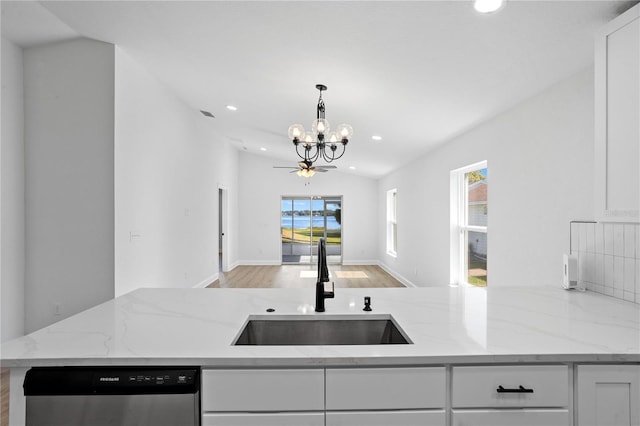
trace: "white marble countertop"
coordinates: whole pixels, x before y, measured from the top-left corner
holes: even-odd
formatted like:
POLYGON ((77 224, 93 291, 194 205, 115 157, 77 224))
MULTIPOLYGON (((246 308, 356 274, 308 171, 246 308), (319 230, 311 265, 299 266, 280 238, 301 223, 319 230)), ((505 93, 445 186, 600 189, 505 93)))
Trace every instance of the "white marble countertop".
POLYGON ((434 288, 336 289, 336 298, 326 300, 326 313, 314 313, 314 289, 140 289, 18 339, 3 343, 1 348, 2 366, 9 367, 68 365, 196 365, 218 367, 360 365, 389 365, 514 362, 640 362, 640 305, 592 293, 570 292, 551 287, 467 288, 438 287, 434 288), (295 314, 313 316, 391 314, 414 343, 407 345, 343 346, 231 346, 249 315, 265 315, 268 308, 276 309, 272 315, 295 314), (364 296, 371 296, 373 313, 362 312, 364 296))

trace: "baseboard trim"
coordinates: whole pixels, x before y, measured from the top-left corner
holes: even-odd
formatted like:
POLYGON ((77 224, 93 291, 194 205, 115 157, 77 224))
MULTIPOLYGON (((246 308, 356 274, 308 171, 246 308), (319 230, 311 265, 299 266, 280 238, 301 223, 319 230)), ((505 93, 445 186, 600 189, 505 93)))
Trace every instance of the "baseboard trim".
MULTIPOLYGON (((245 266, 278 266, 283 265, 282 261, 267 261, 269 260, 251 261, 245 260, 236 262, 230 270, 240 265, 245 266)), ((374 265, 379 266, 380 262, 376 260, 357 260, 347 261, 343 260, 341 264, 349 266, 366 265, 374 265)), ((331 265, 331 263, 328 264, 331 265)))
POLYGON ((240 262, 238 261, 236 261, 228 265, 228 270, 225 272, 229 272, 233 270, 238 266, 240 265, 240 262))
POLYGON ((412 282, 383 263, 382 262, 378 262, 378 266, 397 280, 407 287, 409 287, 416 288, 417 286, 412 282))
POLYGON ((240 260, 242 261, 238 261, 236 266, 278 266, 282 265, 282 262, 278 260, 279 261, 265 260, 240 260))
POLYGON ((192 288, 205 288, 209 285, 215 281, 219 279, 219 275, 220 274, 216 273, 206 278, 200 282, 194 285, 192 288))
POLYGON ((370 265, 374 265, 378 266, 379 265, 379 261, 375 260, 343 260, 342 264, 345 265, 349 266, 353 265, 354 266, 361 265, 365 265, 369 266, 370 265))

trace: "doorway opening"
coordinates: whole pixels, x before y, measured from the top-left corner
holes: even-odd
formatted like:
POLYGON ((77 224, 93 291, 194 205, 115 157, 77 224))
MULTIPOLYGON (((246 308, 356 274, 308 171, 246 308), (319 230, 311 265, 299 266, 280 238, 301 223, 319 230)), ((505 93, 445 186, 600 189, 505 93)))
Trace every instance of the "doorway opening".
POLYGON ((281 229, 282 263, 293 264, 312 264, 317 262, 317 243, 319 238, 324 237, 326 241, 327 257, 327 263, 338 264, 342 263, 342 196, 283 197, 281 199, 281 229))

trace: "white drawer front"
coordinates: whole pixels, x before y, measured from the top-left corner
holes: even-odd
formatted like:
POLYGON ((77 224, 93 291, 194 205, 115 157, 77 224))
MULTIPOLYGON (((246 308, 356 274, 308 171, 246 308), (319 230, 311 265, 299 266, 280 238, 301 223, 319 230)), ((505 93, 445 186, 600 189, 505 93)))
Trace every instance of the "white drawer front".
POLYGON ((324 369, 275 369, 271 370, 202 370, 202 411, 236 411, 240 412, 261 411, 307 411, 324 410, 324 369))
POLYGON ((560 365, 549 366, 545 365, 539 366, 492 366, 454 367, 452 385, 452 407, 566 407, 569 403, 569 373, 568 366, 560 365), (515 392, 510 392, 517 389, 521 386, 533 393, 515 392), (502 393, 498 391, 500 385, 505 389, 502 393))
POLYGON ((560 426, 569 426, 570 418, 568 410, 555 410, 549 409, 545 410, 525 409, 520 410, 453 410, 452 421, 452 426, 560 426))
POLYGON ((434 410, 432 411, 389 411, 367 412, 328 412, 326 416, 326 426, 427 426, 446 426, 446 416, 444 410, 434 410))
POLYGON ((202 418, 202 425, 205 426, 325 426, 324 413, 278 413, 276 414, 205 414, 202 418))
POLYGON ((441 408, 445 407, 446 385, 446 372, 444 367, 430 367, 426 368, 370 368, 348 369, 326 369, 326 404, 327 410, 378 409, 406 409, 441 408))

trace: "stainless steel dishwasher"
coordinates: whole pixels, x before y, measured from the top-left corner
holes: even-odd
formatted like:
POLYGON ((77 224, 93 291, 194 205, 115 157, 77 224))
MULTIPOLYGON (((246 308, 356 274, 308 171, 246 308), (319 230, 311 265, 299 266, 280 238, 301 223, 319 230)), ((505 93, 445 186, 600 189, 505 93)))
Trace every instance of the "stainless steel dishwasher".
POLYGON ((199 398, 200 376, 200 368, 118 367, 44 367, 30 369, 26 375, 24 385, 26 400, 26 426, 144 426, 183 426, 200 425, 200 402, 199 398))

